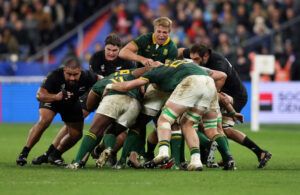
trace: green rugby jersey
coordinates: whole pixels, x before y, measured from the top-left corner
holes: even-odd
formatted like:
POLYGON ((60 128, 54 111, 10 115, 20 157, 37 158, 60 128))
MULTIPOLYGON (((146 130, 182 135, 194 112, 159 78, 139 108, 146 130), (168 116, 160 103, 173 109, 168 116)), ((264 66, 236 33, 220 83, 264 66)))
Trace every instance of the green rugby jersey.
MULTIPOLYGON (((93 85, 92 90, 97 94, 101 97, 107 84, 120 82, 133 80, 136 78, 131 74, 132 70, 126 69, 128 70, 121 70, 117 72, 113 73, 106 77, 98 81, 93 85)), ((121 92, 113 90, 110 90, 108 94, 107 95, 123 94, 134 98, 140 100, 142 99, 139 89, 133 89, 127 92, 121 92)))
POLYGON ((177 48, 174 42, 169 37, 163 45, 157 45, 155 40, 154 37, 153 33, 147 33, 147 34, 139 36, 139 37, 132 41, 137 45, 138 49, 138 50, 137 54, 147 58, 153 59, 155 61, 159 61, 163 63, 168 59, 169 60, 173 60, 177 58, 177 48))
POLYGON ((142 79, 146 79, 150 82, 148 83, 153 83, 157 84, 162 91, 171 92, 172 92, 181 81, 188 76, 193 75, 204 75, 208 76, 208 74, 205 70, 195 63, 184 60, 175 60, 177 61, 170 62, 156 68, 152 69, 152 70, 147 72, 141 76, 142 79))

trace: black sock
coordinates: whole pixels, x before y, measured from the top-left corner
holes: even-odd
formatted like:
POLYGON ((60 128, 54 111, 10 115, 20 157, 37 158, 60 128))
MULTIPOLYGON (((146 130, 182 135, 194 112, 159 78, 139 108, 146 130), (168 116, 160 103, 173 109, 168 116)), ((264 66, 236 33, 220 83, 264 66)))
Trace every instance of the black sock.
POLYGON ((50 156, 48 155, 53 152, 55 149, 54 145, 52 144, 51 144, 48 149, 45 153, 46 156, 50 156))
POLYGON ((154 151, 157 144, 149 143, 151 142, 147 141, 147 155, 154 155, 154 151))
POLYGON ((54 148, 52 152, 51 151, 51 155, 57 158, 61 158, 62 152, 55 148, 54 148))
POLYGON ((243 145, 248 148, 255 153, 258 158, 259 159, 260 159, 261 153, 264 151, 251 140, 246 136, 243 141, 242 144, 243 145))
POLYGON ((23 148, 21 154, 26 157, 27 157, 31 149, 32 148, 30 148, 26 146, 24 147, 23 148))

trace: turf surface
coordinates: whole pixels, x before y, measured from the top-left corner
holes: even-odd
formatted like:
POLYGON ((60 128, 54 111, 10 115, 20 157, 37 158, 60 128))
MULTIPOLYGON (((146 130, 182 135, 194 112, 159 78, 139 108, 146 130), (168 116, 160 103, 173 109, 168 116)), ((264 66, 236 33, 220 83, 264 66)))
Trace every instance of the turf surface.
MULTIPOLYGON (((28 131, 31 125, 25 124, 0 124, 0 194, 117 194, 231 194, 300 194, 300 125, 262 125, 260 133, 254 133, 249 131, 249 125, 237 126, 241 129, 251 138, 264 148, 272 152, 273 156, 268 165, 262 171, 256 168, 258 163, 254 154, 247 149, 233 142, 230 142, 231 149, 237 164, 237 170, 228 172, 217 169, 206 169, 201 172, 193 172, 166 170, 135 170, 128 168, 124 170, 95 169, 93 160, 90 160, 86 169, 76 171, 53 167, 49 165, 35 166, 29 164, 24 167, 19 167, 15 165, 15 160, 25 142, 28 131)), ((52 139, 61 125, 52 125, 45 133, 40 141, 33 149, 28 158, 29 162, 35 157, 41 154, 46 150, 52 139)), ((65 160, 70 163, 73 158, 80 144, 78 144, 72 149, 64 155, 65 160)))

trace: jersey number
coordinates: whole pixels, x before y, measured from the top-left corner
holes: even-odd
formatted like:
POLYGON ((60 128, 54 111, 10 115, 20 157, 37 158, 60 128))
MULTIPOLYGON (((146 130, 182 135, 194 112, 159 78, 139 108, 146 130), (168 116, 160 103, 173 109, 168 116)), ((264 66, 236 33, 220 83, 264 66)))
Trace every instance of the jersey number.
POLYGON ((180 65, 188 62, 184 60, 177 60, 175 61, 171 61, 166 63, 165 66, 176 68, 180 65))
POLYGON ((124 80, 123 76, 120 75, 126 75, 130 74, 130 70, 128 69, 124 69, 126 70, 121 70, 117 72, 114 73, 114 79, 110 79, 113 83, 120 82, 124 82, 124 80))

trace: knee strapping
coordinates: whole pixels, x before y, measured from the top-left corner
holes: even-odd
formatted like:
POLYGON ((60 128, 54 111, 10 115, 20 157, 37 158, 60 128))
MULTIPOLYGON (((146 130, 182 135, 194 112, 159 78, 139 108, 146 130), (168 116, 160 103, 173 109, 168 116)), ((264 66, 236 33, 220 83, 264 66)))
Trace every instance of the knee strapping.
POLYGON ((162 112, 162 116, 170 123, 170 125, 174 124, 174 123, 178 116, 178 114, 171 109, 169 108, 164 108, 162 112))
POLYGON ((171 130, 171 124, 168 122, 162 122, 158 127, 157 129, 162 130, 171 130))
POLYGON ((210 129, 213 128, 217 128, 217 119, 213 119, 209 120, 205 120, 204 123, 204 130, 210 129))
POLYGON ((223 129, 230 128, 234 127, 235 123, 233 120, 226 119, 224 120, 223 118, 222 123, 222 127, 223 129))
POLYGON ((201 120, 201 116, 197 113, 190 111, 189 110, 185 116, 188 120, 195 122, 193 123, 198 123, 198 125, 201 120))

